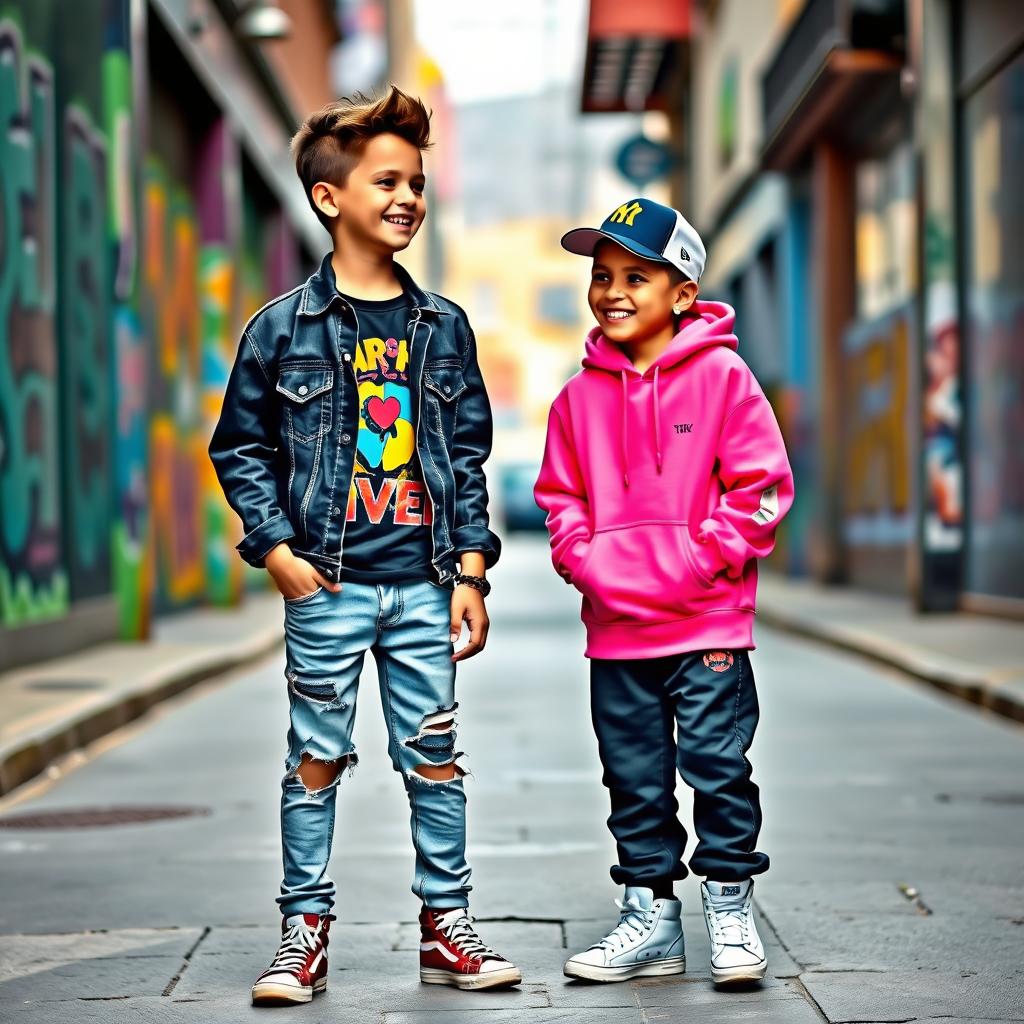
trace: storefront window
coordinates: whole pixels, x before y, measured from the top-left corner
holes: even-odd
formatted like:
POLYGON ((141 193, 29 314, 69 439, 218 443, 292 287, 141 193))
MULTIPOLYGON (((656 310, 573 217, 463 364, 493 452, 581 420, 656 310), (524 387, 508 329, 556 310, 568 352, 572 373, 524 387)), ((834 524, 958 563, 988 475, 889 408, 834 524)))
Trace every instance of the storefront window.
POLYGON ((964 102, 964 158, 967 229, 965 234, 966 352, 968 363, 968 541, 966 590, 980 595, 1024 599, 1024 332, 1024 192, 1021 188, 1020 169, 1024 164, 1024 54, 1020 54, 964 102))

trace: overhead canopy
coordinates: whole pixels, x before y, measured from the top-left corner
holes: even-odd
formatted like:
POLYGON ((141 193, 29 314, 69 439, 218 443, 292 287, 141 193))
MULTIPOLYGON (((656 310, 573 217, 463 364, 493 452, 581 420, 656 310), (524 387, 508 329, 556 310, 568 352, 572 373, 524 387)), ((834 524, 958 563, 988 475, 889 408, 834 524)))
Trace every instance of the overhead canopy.
POLYGON ((904 61, 905 13, 903 0, 809 0, 786 34, 762 77, 762 106, 765 144, 762 156, 764 167, 786 171, 803 161, 815 141, 826 136, 860 150, 863 138, 883 137, 879 127, 899 114, 905 105, 900 94, 900 76, 904 61))
POLYGON ((691 0, 591 0, 581 110, 589 112, 639 111, 666 108, 670 102, 665 90, 680 59, 680 44, 691 35, 691 0))

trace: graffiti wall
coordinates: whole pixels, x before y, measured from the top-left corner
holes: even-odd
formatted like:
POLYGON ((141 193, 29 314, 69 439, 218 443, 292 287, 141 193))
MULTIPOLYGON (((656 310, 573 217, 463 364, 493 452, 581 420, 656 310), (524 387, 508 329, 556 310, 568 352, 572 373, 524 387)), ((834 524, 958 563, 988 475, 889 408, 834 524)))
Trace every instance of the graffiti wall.
POLYGON ((107 217, 110 258, 111 320, 116 408, 113 424, 115 503, 112 518, 112 569, 118 602, 121 637, 128 639, 146 636, 150 624, 152 565, 148 557, 147 362, 146 345, 139 314, 139 195, 135 169, 137 148, 130 62, 126 21, 120 20, 116 27, 124 35, 115 35, 112 25, 108 38, 117 43, 106 50, 102 67, 104 87, 104 129, 108 144, 107 179, 107 217))
POLYGON ((62 448, 64 495, 64 556, 70 579, 72 601, 111 592, 111 528, 113 491, 110 422, 113 415, 111 329, 109 302, 106 206, 106 141, 88 110, 69 103, 62 118, 63 142, 59 178, 60 206, 59 259, 61 278, 59 311, 62 448))
POLYGON ((0 7, 0 192, 2 199, 0 258, 0 619, 5 627, 63 614, 69 601, 69 582, 62 551, 59 458, 56 235, 57 120, 53 66, 39 51, 29 47, 23 27, 11 9, 0 7))
POLYGON ((149 378, 149 439, 150 511, 152 522, 155 565, 155 594, 158 610, 186 604, 200 596, 205 579, 200 481, 205 455, 199 405, 200 337, 198 234, 194 204, 186 186, 173 180, 159 161, 152 157, 146 164, 144 192, 145 241, 143 261, 144 306, 152 356, 149 378))
MULTIPOLYGON (((224 500, 206 453, 244 317, 275 293, 293 287, 302 271, 295 234, 253 168, 245 182, 238 145, 208 96, 202 126, 177 74, 163 92, 178 109, 170 119, 179 132, 172 160, 162 150, 140 159, 127 0, 68 5, 57 0, 0 0, 0 631, 51 621, 58 630, 80 601, 106 601, 122 638, 147 636, 153 614, 208 601, 227 605, 239 599, 247 575, 265 586, 266 574, 246 570, 234 549, 241 527, 224 500)), ((202 88, 192 76, 192 98, 202 88)))

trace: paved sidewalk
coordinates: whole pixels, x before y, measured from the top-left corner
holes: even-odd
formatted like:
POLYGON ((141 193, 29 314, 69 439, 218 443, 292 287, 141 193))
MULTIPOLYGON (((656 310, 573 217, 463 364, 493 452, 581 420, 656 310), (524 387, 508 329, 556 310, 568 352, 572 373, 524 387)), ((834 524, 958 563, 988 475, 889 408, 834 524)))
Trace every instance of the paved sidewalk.
POLYGON ((758 618, 760 622, 867 656, 987 709, 1024 722, 1024 623, 967 613, 916 614, 905 599, 842 587, 828 587, 762 572, 758 592, 758 618))
MULTIPOLYGON (((284 1012, 290 1020, 390 1024, 731 1024, 820 1024, 1021 1020, 1024 1001, 1024 890, 1020 879, 1022 732, 1006 719, 976 714, 827 647, 762 627, 754 663, 763 714, 752 756, 766 814, 761 843, 773 865, 756 890, 759 922, 768 944, 771 976, 763 988, 725 994, 712 989, 695 879, 682 882, 689 973, 681 977, 610 986, 568 983, 561 973, 563 958, 606 931, 615 918, 608 868, 615 854, 604 824, 608 808, 589 719, 587 674, 575 595, 551 574, 541 548, 516 540, 496 573, 489 651, 460 668, 460 744, 467 752, 473 904, 484 937, 524 967, 525 983, 513 993, 455 993, 418 984, 407 802, 390 766, 372 664, 367 664, 355 726, 360 768, 342 782, 332 872, 340 887, 328 993, 310 1006, 284 1012)), ((288 719, 283 657, 280 652, 129 731, 51 786, 27 787, 0 803, 0 1019, 24 1022, 237 1022, 262 1016, 248 1005, 249 986, 275 949, 280 855, 277 799, 288 719), (69 816, 136 808, 191 813, 109 826, 70 827, 69 816)), ((689 811, 688 791, 680 787, 684 821, 689 811)))
MULTIPOLYGON (((262 657, 282 641, 283 612, 277 594, 251 594, 239 609, 204 608, 159 620, 152 640, 144 643, 108 643, 30 667, 0 673, 0 705, 4 710, 0 731, 0 797, 45 770, 56 760, 137 718, 159 702, 191 686, 262 657)), ((916 615, 905 600, 846 588, 829 588, 764 572, 759 584, 759 620, 763 623, 870 657, 973 703, 1019 721, 1024 721, 1024 624, 969 614, 916 615)), ((504 570, 510 557, 543 558, 541 538, 517 536, 508 547, 504 570)))
POLYGON ((156 704, 200 682, 263 657, 283 641, 281 602, 277 594, 251 593, 243 606, 235 609, 203 608, 158 620, 150 642, 107 642, 63 657, 0 673, 0 796, 46 770, 52 762, 139 717, 156 704))

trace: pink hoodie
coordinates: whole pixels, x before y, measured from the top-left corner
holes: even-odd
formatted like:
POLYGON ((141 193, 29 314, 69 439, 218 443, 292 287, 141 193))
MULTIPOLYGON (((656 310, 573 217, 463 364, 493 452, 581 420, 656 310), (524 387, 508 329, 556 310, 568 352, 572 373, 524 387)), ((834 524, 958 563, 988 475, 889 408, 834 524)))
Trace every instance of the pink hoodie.
POLYGON ((537 503, 546 511, 554 567, 583 594, 582 617, 587 629, 586 656, 605 659, 649 658, 702 649, 751 648, 758 559, 772 552, 776 526, 792 504, 793 483, 784 443, 773 411, 751 371, 737 354, 733 309, 719 302, 697 301, 694 315, 650 368, 641 375, 622 351, 595 328, 587 338, 583 370, 568 381, 551 407, 543 465, 534 491, 537 503))

